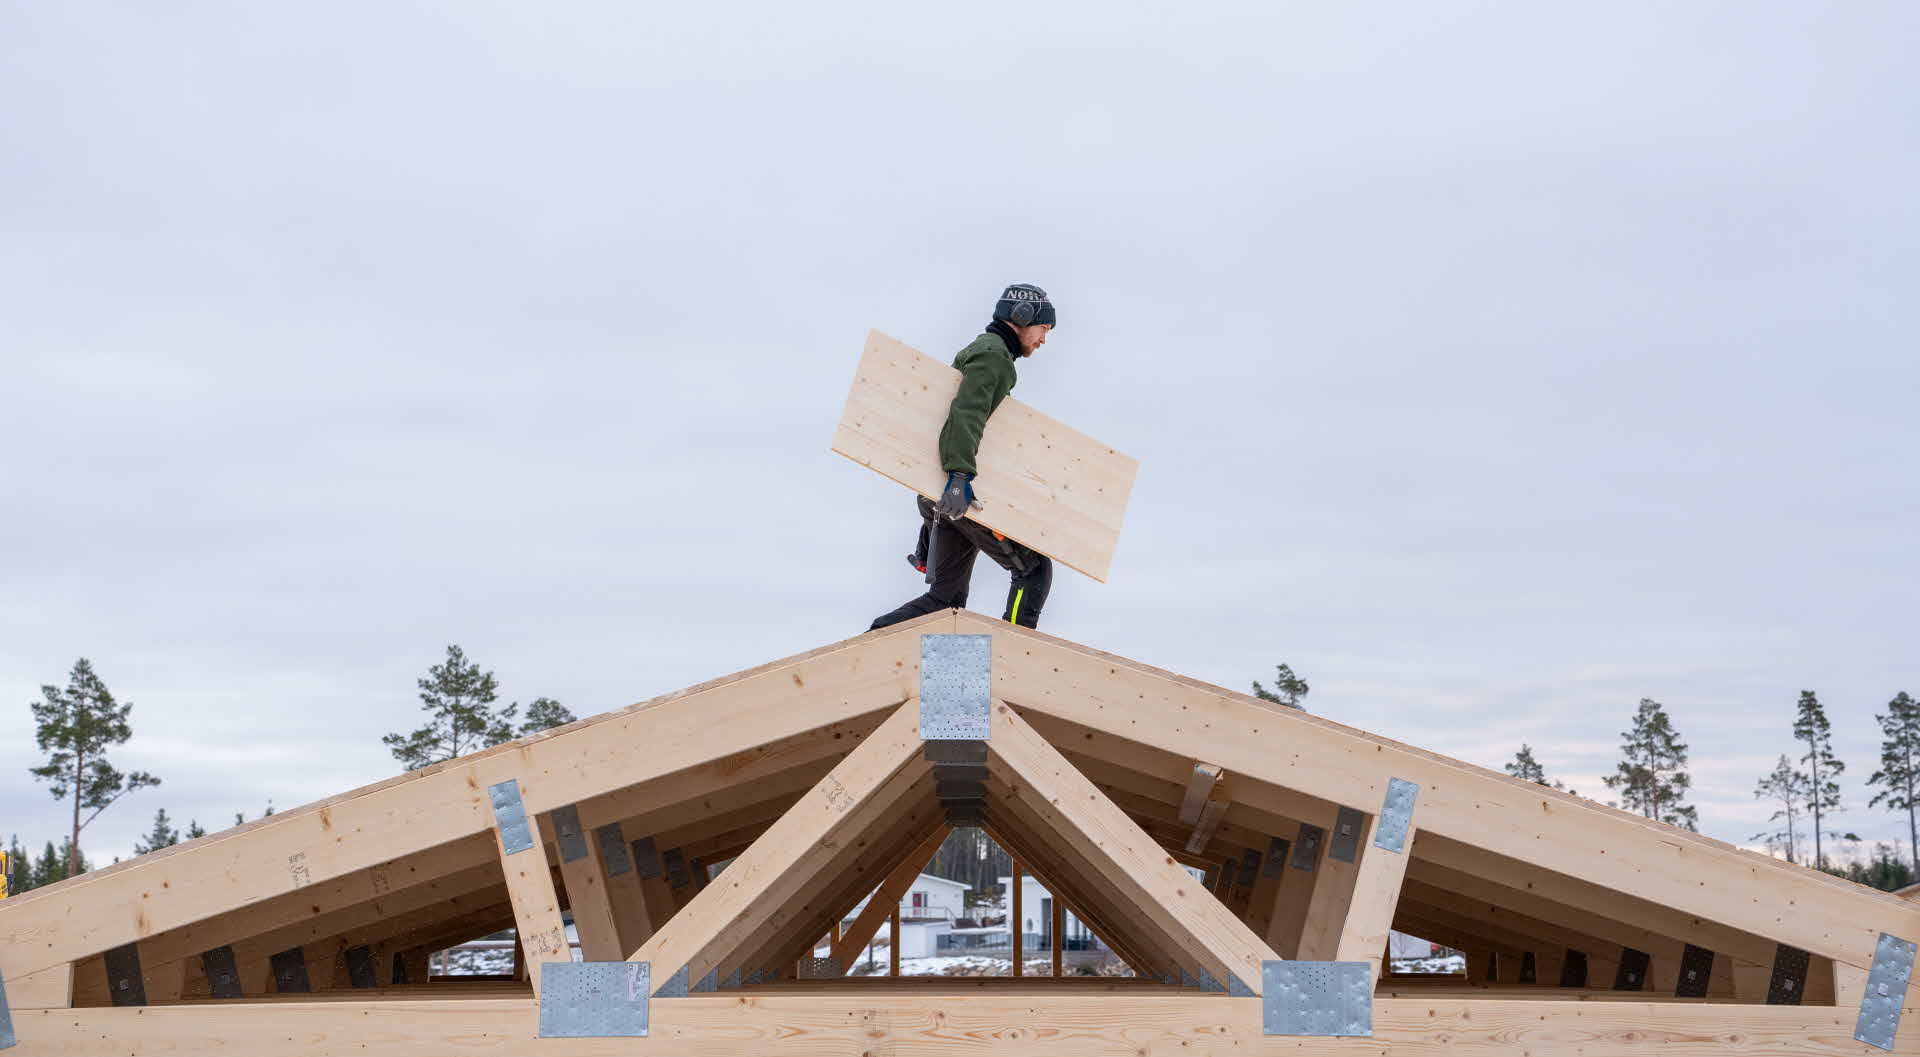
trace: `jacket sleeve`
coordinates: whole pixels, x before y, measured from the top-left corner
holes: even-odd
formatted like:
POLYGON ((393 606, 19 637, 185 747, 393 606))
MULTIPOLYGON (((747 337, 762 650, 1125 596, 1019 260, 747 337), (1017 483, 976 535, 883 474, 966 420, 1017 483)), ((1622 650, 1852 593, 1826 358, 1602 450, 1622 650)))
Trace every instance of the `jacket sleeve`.
POLYGON ((995 353, 983 350, 970 350, 962 355, 957 365, 962 372, 962 378, 939 439, 939 451, 943 470, 976 473, 976 457, 988 417, 1011 388, 1012 364, 1001 354, 995 363, 995 353))

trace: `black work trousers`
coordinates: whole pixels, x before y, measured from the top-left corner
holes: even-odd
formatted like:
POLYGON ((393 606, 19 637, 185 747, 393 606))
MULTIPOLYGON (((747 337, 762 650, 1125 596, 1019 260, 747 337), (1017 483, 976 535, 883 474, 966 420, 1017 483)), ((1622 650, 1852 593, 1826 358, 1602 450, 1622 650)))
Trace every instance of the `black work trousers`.
POLYGON ((970 519, 952 520, 935 516, 932 502, 921 496, 917 503, 922 518, 917 553, 929 557, 933 564, 934 579, 928 592, 875 619, 868 630, 875 630, 943 609, 965 607, 968 597, 970 580, 976 556, 983 553, 1012 574, 1003 619, 1024 627, 1035 628, 1051 587, 1052 561, 1047 556, 996 534, 970 519))

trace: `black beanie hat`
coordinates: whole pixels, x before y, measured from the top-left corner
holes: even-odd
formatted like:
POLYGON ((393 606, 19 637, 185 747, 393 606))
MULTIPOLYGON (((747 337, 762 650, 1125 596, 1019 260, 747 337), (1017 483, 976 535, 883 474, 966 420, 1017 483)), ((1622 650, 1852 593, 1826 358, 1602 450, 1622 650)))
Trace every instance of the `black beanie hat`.
POLYGON ((1020 326, 1035 324, 1056 325, 1055 309, 1044 290, 1031 284, 1013 284, 1007 287, 996 303, 992 318, 1020 326))

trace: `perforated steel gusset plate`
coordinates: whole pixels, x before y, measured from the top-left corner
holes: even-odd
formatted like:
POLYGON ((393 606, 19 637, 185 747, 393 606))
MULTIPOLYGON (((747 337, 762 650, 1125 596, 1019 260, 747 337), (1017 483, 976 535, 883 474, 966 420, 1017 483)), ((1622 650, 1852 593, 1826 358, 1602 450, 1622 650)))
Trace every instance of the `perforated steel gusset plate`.
POLYGON ((1565 953, 1559 987, 1568 988, 1586 988, 1588 981, 1588 960, 1584 952, 1569 948, 1565 953))
POLYGON ((1268 879, 1282 878, 1292 843, 1282 838, 1274 837, 1270 839, 1269 850, 1262 868, 1262 876, 1268 879))
MULTIPOLYGON (((1883 932, 1879 936, 1872 965, 1861 1001, 1854 1036, 1856 1040, 1889 1051, 1893 1049, 1915 958, 1916 944, 1883 932)), ((1843 995, 1838 998, 1843 1004, 1847 997, 1843 995)))
POLYGON ((1518 982, 1525 984, 1532 984, 1537 982, 1537 976, 1538 972, 1536 954, 1531 951, 1523 952, 1518 982))
POLYGON ((1333 860, 1349 863, 1356 863, 1359 842, 1366 825, 1366 813, 1342 805, 1338 810, 1328 851, 1328 857, 1333 860))
POLYGON ((1777 947, 1766 1003, 1772 1004, 1801 1005, 1809 968, 1810 955, 1806 951, 1781 943, 1777 947))
POLYGON ((1372 973, 1368 962, 1267 961, 1262 962, 1264 1035, 1371 1036, 1372 973))
POLYGON ((350 983, 353 988, 373 988, 377 986, 374 955, 371 947, 363 945, 350 948, 345 951, 345 957, 350 983))
POLYGON ((992 637, 987 635, 922 635, 920 734, 923 740, 989 740, 992 637))
POLYGON ((646 837, 632 842, 630 846, 633 853, 635 867, 641 879, 652 879, 661 877, 665 869, 653 837, 646 837))
POLYGON ((1650 955, 1646 952, 1623 946, 1619 959, 1613 989, 1619 991, 1639 991, 1644 988, 1650 966, 1650 955))
POLYGON ((294 947, 270 956, 270 965, 276 993, 310 993, 311 987, 302 947, 294 947))
POLYGON ((681 850, 676 848, 663 852, 662 859, 669 885, 676 889, 685 887, 692 882, 685 859, 681 850))
POLYGON ((831 957, 804 957, 799 960, 799 978, 805 980, 839 979, 843 974, 837 960, 831 957))
POLYGON ((541 964, 541 985, 538 1036, 542 1037, 645 1037, 649 1030, 650 963, 647 962, 549 962, 541 964))
POLYGON ((573 862, 588 855, 586 836, 582 829, 576 804, 555 808, 551 813, 557 845, 563 862, 573 862))
POLYGON ((1700 998, 1707 996, 1715 955, 1712 950, 1687 943, 1684 948, 1674 997, 1691 998, 1700 998))
POLYGON ((234 951, 229 944, 204 952, 201 956, 202 965, 212 996, 216 998, 238 998, 243 997, 234 951))
POLYGON ((522 852, 532 847, 531 831, 516 779, 509 779, 489 787, 489 795, 503 850, 507 854, 522 852))
POLYGON ((1382 849, 1403 853, 1419 788, 1418 784, 1395 777, 1390 779, 1377 825, 1374 844, 1382 849))
POLYGON ((143 1006, 147 1004, 141 964, 136 944, 128 944, 104 952, 103 959, 113 1006, 143 1006))
POLYGON ((632 870, 632 861, 619 822, 598 826, 593 833, 599 846, 608 877, 620 876, 632 870))
POLYGON ((1291 864, 1294 868, 1309 872, 1314 871, 1318 859, 1320 846, 1326 833, 1322 828, 1302 822, 1297 840, 1294 845, 1291 864))

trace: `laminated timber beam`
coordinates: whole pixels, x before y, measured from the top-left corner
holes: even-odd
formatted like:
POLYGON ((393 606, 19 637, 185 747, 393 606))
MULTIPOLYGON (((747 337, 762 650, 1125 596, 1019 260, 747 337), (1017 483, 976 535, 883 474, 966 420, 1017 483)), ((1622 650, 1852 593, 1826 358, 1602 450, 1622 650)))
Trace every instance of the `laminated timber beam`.
MULTIPOLYGON (((21 1057, 92 1057, 107 1052, 132 1055, 236 1052, 238 1039, 250 1057, 340 1057, 345 1055, 431 1053, 470 1049, 480 1039, 493 1051, 536 1057, 652 1052, 717 1057, 882 1053, 895 1057, 977 1057, 986 1047, 1040 1057, 1134 1057, 1141 1053, 1177 1053, 1199 1057, 1299 1057, 1301 1038, 1263 1034, 1261 1001, 1185 993, 1077 991, 1035 980, 1019 993, 980 991, 959 999, 946 992, 793 989, 722 993, 656 1001, 652 1008, 652 1039, 539 1038, 533 1004, 525 999, 330 1001, 14 1012, 21 1057)), ((1353 1055, 1527 1057, 1559 1051, 1599 1057, 1750 1057, 1755 1054, 1821 1057, 1880 1052, 1851 1041, 1855 1009, 1640 1002, 1542 1002, 1529 1000, 1419 997, 1375 1000, 1372 1038, 1312 1039, 1314 1052, 1353 1055)), ((1894 1053, 1916 1054, 1915 1033, 1905 1032, 1894 1053)))
POLYGON ((683 969, 695 984, 718 966, 722 958, 771 921, 788 891, 812 878, 847 836, 862 831, 893 802, 882 793, 890 787, 910 788, 918 774, 908 767, 920 756, 918 702, 916 697, 898 709, 782 817, 726 871, 721 882, 707 888, 627 959, 653 964, 656 993, 683 969))
POLYGON ((1095 728, 1110 724, 1119 735, 1131 732, 1189 760, 1204 759, 1251 780, 1236 788, 1236 799, 1253 801, 1262 781, 1341 804, 1378 805, 1394 776, 1420 786, 1419 821, 1425 830, 1741 929, 1860 968, 1870 967, 1880 932, 1920 937, 1920 909, 1893 897, 1873 894, 1844 881, 1580 798, 1521 781, 1292 710, 965 611, 956 611, 956 632, 992 635, 995 693, 1017 707, 1095 728))
POLYGON ((1256 995, 1261 993, 1262 962, 1276 957, 1272 950, 1194 882, 1192 878, 1062 755, 1002 700, 992 706, 993 737, 987 742, 991 773, 998 775, 1004 766, 1009 780, 1017 780, 1016 794, 1061 838, 1096 865, 1113 870, 1115 881, 1182 946, 1205 957, 1202 964, 1223 986, 1235 980, 1256 995))
POLYGON ((520 779, 526 810, 534 815, 836 723, 844 723, 904 701, 915 692, 920 634, 952 629, 951 610, 875 632, 606 715, 594 717, 389 780, 0 901, 0 978, 12 978, 70 962, 264 899, 317 885, 491 828, 486 788, 508 778, 520 779), (42 907, 93 907, 87 913, 49 913, 42 907))

